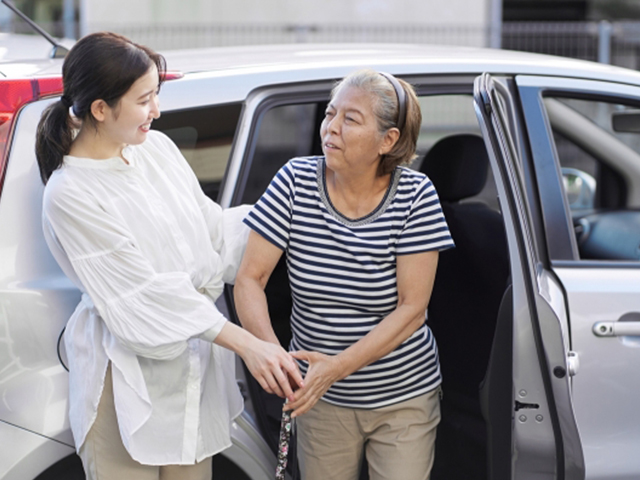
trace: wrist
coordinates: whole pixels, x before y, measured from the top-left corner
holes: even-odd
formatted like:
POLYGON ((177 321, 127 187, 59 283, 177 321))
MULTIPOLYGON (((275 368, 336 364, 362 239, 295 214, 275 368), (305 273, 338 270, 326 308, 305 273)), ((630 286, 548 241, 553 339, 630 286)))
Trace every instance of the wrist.
POLYGON ((256 349, 258 340, 254 335, 238 326, 228 321, 213 342, 232 351, 244 359, 247 352, 256 349))
POLYGON ((259 350, 259 344, 263 342, 263 341, 251 333, 243 329, 244 334, 239 344, 237 354, 244 359, 247 353, 259 350))
POLYGON ((342 380, 354 372, 350 370, 346 356, 343 352, 332 357, 334 376, 335 377, 334 382, 337 381, 342 380))

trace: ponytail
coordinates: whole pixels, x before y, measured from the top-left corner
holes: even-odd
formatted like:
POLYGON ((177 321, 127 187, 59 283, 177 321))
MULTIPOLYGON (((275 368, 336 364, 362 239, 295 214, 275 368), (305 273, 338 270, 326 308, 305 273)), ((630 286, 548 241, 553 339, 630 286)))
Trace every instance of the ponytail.
POLYGON ((36 137, 36 155, 39 167, 41 179, 46 184, 53 172, 59 168, 63 162, 63 157, 69 153, 74 136, 72 122, 68 108, 61 99, 48 107, 43 113, 38 125, 36 137))
POLYGON ((166 70, 165 58, 146 47, 135 43, 121 35, 110 32, 97 32, 83 37, 73 46, 65 58, 62 68, 64 94, 60 100, 47 108, 43 113, 38 125, 36 143, 36 155, 42 180, 46 184, 53 172, 62 166, 64 156, 69 154, 74 137, 75 119, 82 125, 96 126, 96 122, 91 112, 91 106, 94 101, 100 99, 112 108, 116 107, 121 98, 137 80, 155 66, 162 84, 166 70), (69 114, 70 107, 73 112, 73 119, 69 114))

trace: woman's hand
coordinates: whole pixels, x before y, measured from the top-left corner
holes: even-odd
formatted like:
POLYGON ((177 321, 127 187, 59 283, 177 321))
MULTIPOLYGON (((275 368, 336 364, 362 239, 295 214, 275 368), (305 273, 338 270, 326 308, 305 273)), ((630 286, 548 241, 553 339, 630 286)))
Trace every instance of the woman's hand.
POLYGON ((267 342, 256 337, 249 332, 228 321, 213 342, 237 353, 244 361, 251 373, 265 390, 269 393, 274 393, 281 397, 293 400, 293 390, 305 386, 297 365, 292 356, 278 344, 267 342))
POLYGON ((290 401, 294 400, 294 395, 293 391, 304 386, 303 380, 297 365, 290 354, 280 346, 256 338, 255 346, 246 349, 241 355, 250 372, 266 392, 275 394, 290 401))
POLYGON ((304 380, 305 385, 294 393, 293 400, 289 399, 289 403, 285 405, 284 410, 293 410, 292 418, 303 414, 310 410, 334 383, 342 378, 341 374, 342 366, 339 359, 335 356, 331 356, 315 352, 299 351, 290 353, 296 359, 307 361, 309 365, 307 373, 304 380))

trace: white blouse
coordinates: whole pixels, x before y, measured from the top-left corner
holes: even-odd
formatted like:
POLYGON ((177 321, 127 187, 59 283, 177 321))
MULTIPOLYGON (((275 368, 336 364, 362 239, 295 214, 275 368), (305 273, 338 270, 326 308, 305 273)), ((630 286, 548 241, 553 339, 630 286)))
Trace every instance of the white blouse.
POLYGON ((231 421, 242 412, 243 402, 236 383, 234 354, 212 342, 227 321, 214 304, 226 282, 232 283, 246 244, 249 229, 240 222, 247 210, 240 207, 224 211, 203 193, 193 172, 172 140, 153 130, 142 145, 125 147, 123 154, 129 164, 118 157, 102 161, 66 156, 62 167, 53 173, 44 190, 43 226, 48 245, 64 272, 84 294, 65 330, 65 346, 69 362, 70 400, 70 422, 77 449, 82 445, 95 418, 109 361, 112 365, 115 405, 121 436, 126 449, 137 462, 150 465, 193 464, 230 446, 231 421))

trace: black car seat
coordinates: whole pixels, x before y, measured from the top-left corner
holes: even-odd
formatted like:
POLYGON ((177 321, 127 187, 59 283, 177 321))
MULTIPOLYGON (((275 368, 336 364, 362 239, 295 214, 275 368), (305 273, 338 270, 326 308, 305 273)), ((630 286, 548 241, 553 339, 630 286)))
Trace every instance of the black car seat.
POLYGON ((441 139, 428 151, 420 168, 432 181, 438 193, 444 214, 457 248, 441 252, 435 284, 428 308, 428 323, 434 334, 438 345, 443 381, 442 419, 438 431, 435 462, 432 479, 487 479, 486 428, 480 409, 479 388, 487 368, 500 303, 509 281, 509 257, 502 215, 483 202, 466 200, 479 194, 485 186, 489 168, 487 150, 481 137, 469 134, 458 134, 441 139))

